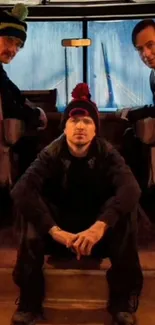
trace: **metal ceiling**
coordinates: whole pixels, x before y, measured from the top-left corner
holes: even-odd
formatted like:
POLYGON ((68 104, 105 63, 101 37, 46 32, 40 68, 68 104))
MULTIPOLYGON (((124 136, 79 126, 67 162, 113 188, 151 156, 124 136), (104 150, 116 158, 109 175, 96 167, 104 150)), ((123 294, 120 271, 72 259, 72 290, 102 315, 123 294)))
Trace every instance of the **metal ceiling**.
MULTIPOLYGON (((26 2, 29 6, 29 14, 28 21, 49 20, 107 20, 130 19, 140 19, 148 17, 155 17, 155 0, 145 0, 126 0, 122 1, 108 0, 101 0, 95 1, 91 0, 75 1, 65 1, 61 0, 53 1, 48 2, 45 0, 40 1, 40 4, 34 5, 34 0, 32 0, 32 5, 30 5, 31 0, 20 1, 18 2, 26 2)), ((5 0, 0 0, 0 8, 4 9, 5 8, 12 7, 10 6, 1 4, 1 1, 5 0)), ((16 0, 12 0, 15 5, 16 0)))

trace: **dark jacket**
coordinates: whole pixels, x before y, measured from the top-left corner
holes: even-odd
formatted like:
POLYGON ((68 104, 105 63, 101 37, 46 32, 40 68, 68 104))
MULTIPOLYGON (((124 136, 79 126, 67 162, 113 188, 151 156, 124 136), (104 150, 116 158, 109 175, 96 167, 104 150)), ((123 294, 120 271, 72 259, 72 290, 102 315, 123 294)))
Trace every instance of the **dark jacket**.
POLYGON ((39 233, 44 234, 55 224, 57 224, 64 229, 69 231, 76 232, 86 229, 97 220, 102 220, 112 228, 120 218, 126 218, 128 214, 132 211, 137 204, 140 196, 140 189, 134 177, 122 158, 119 154, 110 144, 99 138, 94 138, 87 154, 86 158, 75 158, 69 152, 65 136, 62 135, 43 150, 14 187, 12 191, 12 196, 16 206, 24 216, 25 219, 33 223, 39 233))
POLYGON ((5 119, 11 118, 18 119, 24 121, 25 125, 29 127, 36 125, 38 126, 39 125, 39 121, 40 111, 36 108, 34 108, 26 103, 26 99, 21 93, 17 86, 9 79, 4 69, 3 68, 2 64, 0 64, 0 91, 2 99, 2 103, 3 117, 5 119))
POLYGON ((128 113, 127 117, 130 123, 130 127, 126 130, 123 136, 122 147, 121 153, 127 163, 131 169, 139 184, 143 192, 147 189, 149 180, 150 173, 151 159, 151 145, 143 143, 140 139, 136 136, 135 127, 137 121, 145 119, 149 117, 154 118, 155 118, 155 107, 150 105, 151 106, 145 106, 137 108, 138 109, 129 110, 128 113))
POLYGON ((136 136, 133 128, 129 128, 125 133, 123 138, 123 142, 122 149, 121 153, 129 167, 130 167, 142 191, 140 199, 140 204, 149 219, 153 222, 155 222, 155 206, 154 202, 155 192, 155 185, 148 186, 150 174, 151 162, 151 147, 147 144, 141 142, 136 136))
POLYGON ((137 109, 132 109, 128 111, 128 113, 127 117, 130 123, 134 124, 139 120, 141 120, 149 117, 154 118, 155 118, 155 106, 149 105, 151 106, 146 105, 142 107, 138 107, 137 109))
POLYGON ((155 70, 153 69, 152 68, 150 75, 150 88, 152 92, 153 96, 153 101, 155 105, 155 70))
POLYGON ((3 119, 0 118, 0 187, 9 186, 12 184, 11 177, 11 173, 10 150, 10 146, 15 145, 22 136, 27 132, 25 131, 36 130, 40 123, 39 119, 40 115, 40 110, 37 108, 33 108, 29 102, 29 105, 27 99, 23 96, 18 88, 8 77, 1 64, 0 65, 0 89, 1 103, 0 116, 2 110, 2 115, 3 119))
POLYGON ((143 192, 147 189, 149 180, 150 172, 151 157, 150 154, 150 146, 147 144, 141 142, 139 138, 136 137, 135 132, 133 127, 127 129, 123 137, 122 142, 122 147, 120 152, 124 158, 126 162, 131 169, 139 184, 143 192))

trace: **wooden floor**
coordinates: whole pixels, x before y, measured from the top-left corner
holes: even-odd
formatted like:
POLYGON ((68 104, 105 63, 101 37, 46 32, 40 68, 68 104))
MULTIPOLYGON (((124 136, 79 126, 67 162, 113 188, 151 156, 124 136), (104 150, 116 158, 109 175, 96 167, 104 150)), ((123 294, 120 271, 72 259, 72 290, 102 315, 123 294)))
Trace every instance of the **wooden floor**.
MULTIPOLYGON (((77 299, 76 298, 66 299, 68 298, 61 299, 59 298, 51 300, 49 298, 45 303, 44 309, 46 320, 38 321, 37 324, 48 325, 101 325, 112 325, 112 321, 110 315, 106 311, 106 300, 96 300, 92 301, 90 298, 84 299, 82 297, 77 299)), ((144 279, 144 286, 137 315, 137 325, 155 325, 155 304, 154 306, 155 298, 155 274, 152 276, 146 276, 144 279)), ((8 296, 8 298, 3 301, 3 297, 1 297, 0 302, 0 324, 9 325, 13 313, 16 308, 15 304, 15 300, 17 296, 16 294, 14 297, 8 296)), ((66 288, 66 298, 67 296, 67 286, 66 288)))
MULTIPOLYGON (((46 320, 37 322, 42 325, 48 324, 57 325, 82 325, 86 324, 91 325, 111 325, 111 318, 104 310, 100 309, 96 310, 76 309, 65 309, 67 310, 49 308, 45 308, 45 312, 46 320)), ((139 309, 137 313, 137 325, 155 325, 155 310, 154 301, 147 300, 142 300, 139 309)), ((15 306, 13 302, 0 303, 0 324, 5 325, 9 325, 13 313, 15 309, 15 306)))

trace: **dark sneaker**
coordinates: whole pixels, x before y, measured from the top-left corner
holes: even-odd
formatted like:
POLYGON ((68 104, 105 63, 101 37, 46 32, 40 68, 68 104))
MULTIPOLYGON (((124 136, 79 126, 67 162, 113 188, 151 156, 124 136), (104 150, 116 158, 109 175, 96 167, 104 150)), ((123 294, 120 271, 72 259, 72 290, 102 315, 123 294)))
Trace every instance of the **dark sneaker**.
POLYGON ((114 325, 135 325, 136 323, 136 318, 134 314, 127 312, 120 312, 116 313, 113 317, 113 321, 114 325))
POLYGON ((43 310, 41 306, 34 311, 32 311, 32 306, 25 304, 24 300, 20 298, 17 298, 15 304, 18 305, 18 306, 15 312, 12 317, 11 321, 11 325, 35 325, 38 319, 45 319, 44 317, 43 310))
POLYGON ((17 309, 13 315, 11 321, 11 325, 35 325, 37 320, 37 316, 30 312, 24 312, 20 311, 17 309))

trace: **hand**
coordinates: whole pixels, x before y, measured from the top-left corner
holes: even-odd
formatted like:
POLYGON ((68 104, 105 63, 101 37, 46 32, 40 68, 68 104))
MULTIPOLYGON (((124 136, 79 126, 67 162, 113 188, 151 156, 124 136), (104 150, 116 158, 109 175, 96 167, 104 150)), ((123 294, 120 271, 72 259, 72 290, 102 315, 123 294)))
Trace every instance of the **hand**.
POLYGON ((37 129, 40 130, 44 130, 47 126, 48 121, 47 118, 46 114, 45 114, 44 110, 39 107, 36 108, 39 109, 40 113, 40 115, 39 119, 41 123, 41 127, 40 125, 37 129))
POLYGON ((107 227, 105 223, 100 221, 98 221, 88 229, 77 234, 78 236, 78 237, 72 244, 72 249, 76 252, 78 261, 81 257, 81 255, 85 255, 89 256, 91 253, 93 247, 103 236, 107 227))
POLYGON ((56 226, 53 226, 49 231, 49 233, 55 241, 56 241, 64 245, 68 248, 72 246, 74 242, 78 237, 78 235, 77 234, 73 234, 69 232, 65 231, 60 228, 56 226))
POLYGON ((130 110, 130 108, 124 108, 120 110, 120 115, 121 119, 129 120, 128 119, 128 113, 130 110))

